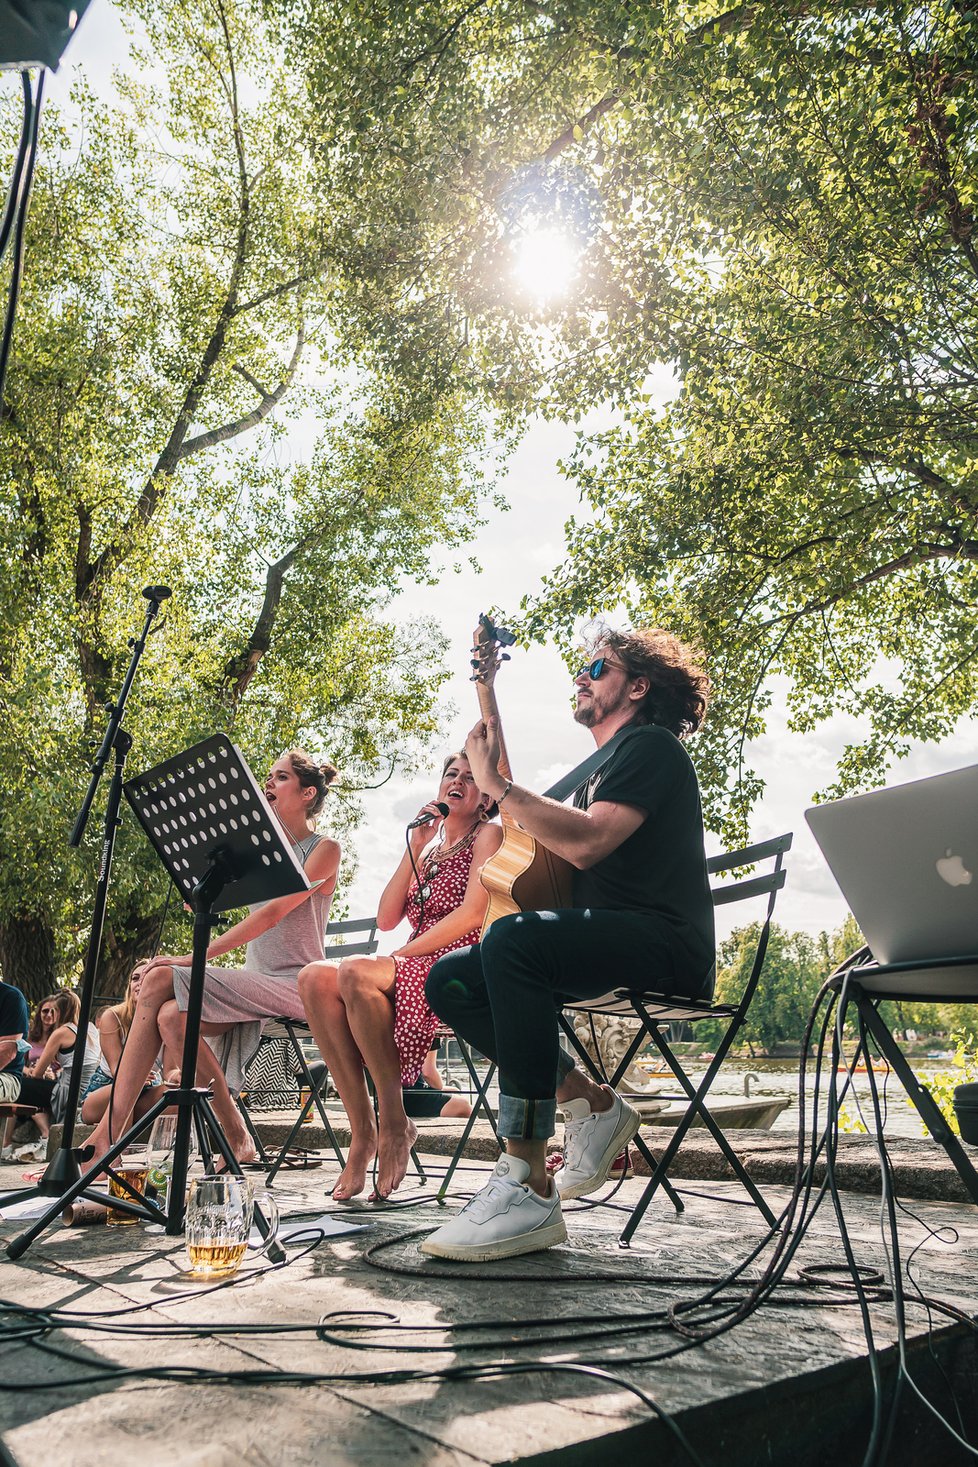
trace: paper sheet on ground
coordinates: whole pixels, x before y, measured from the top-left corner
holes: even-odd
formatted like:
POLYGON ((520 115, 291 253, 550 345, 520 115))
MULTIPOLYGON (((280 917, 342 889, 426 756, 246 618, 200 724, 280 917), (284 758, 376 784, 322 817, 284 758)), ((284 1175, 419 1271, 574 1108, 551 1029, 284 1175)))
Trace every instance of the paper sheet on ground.
POLYGON ((16 1196, 18 1191, 26 1190, 31 1184, 25 1184, 24 1188, 16 1189, 10 1193, 0 1195, 0 1219, 29 1221, 39 1218, 59 1200, 54 1196, 43 1196, 30 1198, 17 1202, 7 1201, 6 1198, 16 1196))
MULTIPOLYGON (((308 1218, 293 1217, 283 1218, 280 1223, 279 1242, 285 1245, 301 1233, 305 1242, 312 1242, 314 1233, 320 1230, 326 1239, 356 1233, 372 1226, 373 1222, 355 1223, 326 1214, 308 1218)), ((250 1246, 260 1246, 262 1240, 257 1228, 253 1227, 249 1239, 250 1246)))

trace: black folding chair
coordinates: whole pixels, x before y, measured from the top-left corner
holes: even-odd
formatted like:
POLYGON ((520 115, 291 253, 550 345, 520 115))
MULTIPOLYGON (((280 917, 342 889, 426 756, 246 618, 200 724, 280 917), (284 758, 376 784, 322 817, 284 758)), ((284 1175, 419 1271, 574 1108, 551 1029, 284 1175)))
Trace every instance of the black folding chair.
POLYGON ((569 1004, 560 1019, 564 1035, 594 1079, 616 1086, 641 1047, 650 1040, 680 1084, 688 1105, 662 1155, 656 1158, 643 1140, 636 1136, 634 1143, 650 1163, 651 1177, 620 1238, 620 1246, 628 1246, 657 1189, 662 1186, 678 1211, 684 1210, 668 1181, 668 1171, 690 1127, 697 1119, 705 1127, 770 1227, 775 1225, 775 1217, 707 1107, 707 1094, 742 1026, 761 977, 776 898, 785 883, 784 857, 793 842, 791 832, 744 849, 708 859, 709 875, 741 876, 711 888, 715 906, 767 896, 766 916, 760 928, 751 969, 739 1001, 736 1005, 692 1000, 650 987, 624 986, 605 997, 569 1004), (598 1061, 587 1051, 575 1033, 569 1015, 580 1012, 633 1017, 640 1021, 636 1036, 611 1076, 602 1073, 598 1061), (697 1022, 722 1020, 726 1026, 700 1084, 694 1086, 668 1041, 666 1027, 675 1021, 697 1022), (765 874, 750 874, 750 868, 770 861, 771 869, 765 874))
POLYGON ((503 1149, 497 1128, 496 1119, 488 1100, 488 1092, 496 1071, 496 1064, 489 1062, 484 1076, 480 1078, 471 1047, 447 1026, 442 1026, 439 1032, 442 1038, 451 1038, 457 1045, 469 1075, 472 1107, 451 1157, 449 1164, 437 1194, 437 1201, 443 1201, 456 1170, 461 1160, 473 1128, 481 1111, 489 1123, 501 1153, 503 1149))
MULTIPOLYGON (((307 1022, 287 1017, 269 1019, 263 1030, 258 1049, 276 1039, 287 1038, 296 1063, 296 1073, 300 1088, 307 1093, 296 1119, 285 1141, 273 1159, 262 1145, 245 1099, 238 1100, 247 1127, 257 1144, 261 1163, 269 1168, 266 1183, 271 1185, 280 1169, 285 1165, 303 1125, 315 1106, 326 1134, 327 1140, 341 1167, 346 1163, 325 1107, 325 1101, 329 1077, 327 1067, 321 1059, 309 1063, 303 1042, 312 1038, 307 1022)), ((378 945, 375 916, 366 918, 338 920, 327 924, 325 957, 335 963, 346 957, 374 954, 378 945)))
POLYGON ((868 1035, 897 1076, 934 1140, 943 1147, 973 1201, 978 1205, 978 1173, 926 1086, 914 1074, 883 1016, 879 1013, 879 1005, 888 999, 911 1003, 978 1003, 978 954, 922 961, 876 965, 868 948, 857 954, 833 978, 840 997, 840 1023, 851 1005, 856 1011, 861 1045, 866 1046, 868 1035))

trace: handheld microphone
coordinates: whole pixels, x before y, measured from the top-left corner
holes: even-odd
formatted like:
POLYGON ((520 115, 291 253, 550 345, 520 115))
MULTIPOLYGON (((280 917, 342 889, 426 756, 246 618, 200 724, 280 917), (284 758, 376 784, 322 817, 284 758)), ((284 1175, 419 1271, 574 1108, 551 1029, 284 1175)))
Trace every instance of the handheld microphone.
POLYGON ((439 818, 444 818, 448 816, 450 812, 450 807, 445 802, 435 802, 437 813, 431 812, 426 812, 413 821, 408 824, 406 828, 410 831, 431 823, 439 818))

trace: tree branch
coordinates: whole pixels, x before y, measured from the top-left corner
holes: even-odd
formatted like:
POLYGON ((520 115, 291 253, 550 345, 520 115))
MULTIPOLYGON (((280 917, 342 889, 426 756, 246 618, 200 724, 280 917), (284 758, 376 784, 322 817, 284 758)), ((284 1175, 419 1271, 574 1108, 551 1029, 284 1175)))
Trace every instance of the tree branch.
POLYGON ((613 91, 593 105, 579 120, 572 124, 550 144, 543 156, 543 162, 548 164, 555 160, 563 151, 579 139, 578 134, 585 133, 605 114, 620 102, 620 95, 613 91))
POLYGON ((837 593, 822 600, 808 602, 797 611, 773 617, 759 624, 759 629, 763 630, 777 625, 786 620, 796 620, 802 616, 824 612, 855 592, 877 581, 895 574, 899 571, 932 561, 963 559, 978 562, 978 540, 961 540, 958 544, 922 546, 893 559, 851 582, 837 593))
POLYGON ((230 110, 239 181, 239 205, 237 235, 227 289, 212 333, 204 348, 197 370, 186 391, 168 439, 143 488, 135 507, 123 523, 117 536, 108 543, 90 567, 87 582, 88 592, 102 580, 121 557, 123 544, 138 523, 147 524, 158 508, 174 470, 183 453, 186 436, 196 415, 215 366, 224 348, 229 326, 236 313, 239 290, 248 251, 251 204, 247 173, 244 139, 241 131, 236 77, 230 37, 224 13, 218 0, 218 9, 224 34, 232 87, 225 89, 230 110))
POLYGON ((313 279, 313 274, 305 273, 296 276, 291 279, 271 288, 249 301, 236 305, 232 313, 234 317, 255 309, 271 300, 281 296, 313 279))
POLYGON ((295 378, 305 340, 304 326, 300 325, 294 350, 284 378, 270 393, 244 368, 235 362, 233 368, 259 393, 261 400, 258 406, 246 415, 221 427, 198 435, 184 442, 178 452, 176 461, 180 462, 190 454, 201 451, 226 441, 254 427, 269 415, 285 394, 295 378))
POLYGON ((301 543, 294 546, 267 569, 265 593, 260 613, 243 653, 227 662, 224 670, 225 698, 228 704, 235 706, 243 696, 263 657, 268 650, 284 587, 285 578, 301 548, 301 543))
POLYGON ((472 0, 436 38, 431 46, 420 51, 402 63, 402 70, 409 73, 423 60, 432 57, 432 65, 428 71, 426 79, 430 81, 435 67, 444 55, 454 36, 471 14, 485 5, 486 0, 472 0))

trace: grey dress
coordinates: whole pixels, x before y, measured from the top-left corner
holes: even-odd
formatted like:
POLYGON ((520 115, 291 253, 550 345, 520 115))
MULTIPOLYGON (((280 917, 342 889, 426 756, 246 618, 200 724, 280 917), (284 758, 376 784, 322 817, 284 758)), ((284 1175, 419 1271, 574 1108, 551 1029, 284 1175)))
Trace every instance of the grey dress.
MULTIPOLYGON (((324 958, 324 936, 333 894, 317 890, 268 930, 246 945, 246 966, 240 969, 206 966, 201 1021, 235 1026, 225 1034, 206 1037, 233 1091, 242 1087, 245 1067, 257 1048, 265 1019, 284 1016, 305 1019, 296 981, 302 966, 324 958)), ((181 1012, 188 1008, 190 968, 173 967, 174 996, 181 1012)), ((298 844, 295 853, 303 866, 323 837, 314 833, 298 844)), ((261 902, 248 910, 258 911, 266 904, 261 902)))

